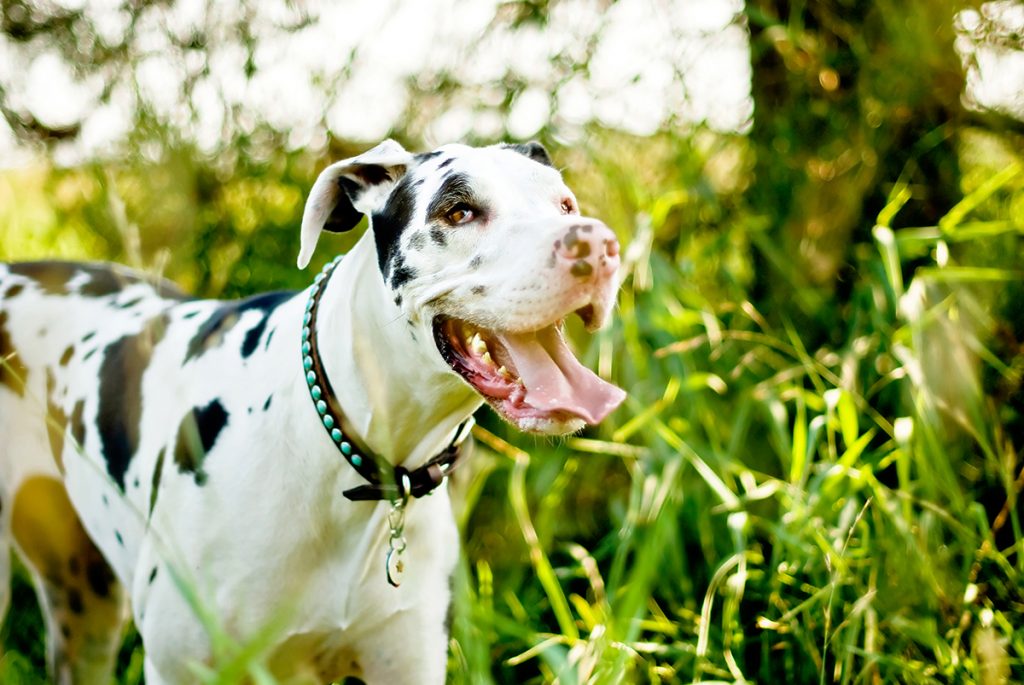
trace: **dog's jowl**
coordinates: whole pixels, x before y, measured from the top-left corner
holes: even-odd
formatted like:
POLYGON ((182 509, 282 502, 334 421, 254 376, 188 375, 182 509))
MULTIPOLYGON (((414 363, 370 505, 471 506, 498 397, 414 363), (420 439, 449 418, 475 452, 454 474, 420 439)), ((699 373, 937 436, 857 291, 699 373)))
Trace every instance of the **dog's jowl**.
POLYGON ((33 577, 46 621, 49 663, 56 683, 107 683, 129 610, 144 641, 146 683, 195 683, 194 664, 217 666, 206 616, 228 640, 270 639, 265 665, 282 682, 332 682, 352 674, 369 683, 443 683, 445 676, 450 583, 459 548, 446 482, 447 473, 459 463, 470 416, 484 401, 520 430, 561 435, 600 422, 625 396, 581 364, 563 340, 562 323, 575 313, 591 331, 608 321, 616 293, 620 244, 603 222, 580 215, 575 198, 539 144, 474 148, 454 144, 418 156, 388 140, 362 155, 330 166, 316 179, 302 221, 299 267, 308 265, 321 231, 349 231, 368 215, 370 228, 345 258, 331 261, 301 293, 272 293, 237 302, 192 300, 170 285, 115 266, 55 262, 0 265, 0 611, 7 608, 10 547, 16 551, 33 577))

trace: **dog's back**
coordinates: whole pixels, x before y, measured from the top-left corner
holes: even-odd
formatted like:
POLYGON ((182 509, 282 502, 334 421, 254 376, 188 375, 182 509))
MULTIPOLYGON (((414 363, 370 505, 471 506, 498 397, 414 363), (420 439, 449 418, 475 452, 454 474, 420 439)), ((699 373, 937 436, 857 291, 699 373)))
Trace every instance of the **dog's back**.
POLYGON ((110 267, 53 262, 0 265, 0 507, 0 615, 6 608, 9 590, 9 548, 12 543, 31 574, 47 626, 49 659, 58 683, 102 682, 107 678, 119 643, 125 610, 125 593, 106 559, 89 536, 70 501, 63 479, 67 456, 80 450, 85 437, 83 414, 99 366, 105 332, 158 306, 167 287, 152 285, 131 272, 110 267))
MULTIPOLYGON (((9 548, 12 544, 32 575, 47 626, 48 654, 54 677, 59 683, 103 682, 110 674, 126 614, 125 593, 115 571, 93 541, 75 510, 63 479, 70 460, 109 483, 130 458, 138 416, 131 416, 140 389, 130 381, 139 378, 143 359, 160 337, 160 313, 183 299, 172 286, 151 281, 127 269, 113 266, 62 262, 35 262, 0 265, 0 436, 0 614, 6 609, 9 590, 9 548), (83 459, 82 448, 86 441, 86 412, 95 413, 108 473, 96 473, 98 460, 83 459), (125 331, 138 331, 131 344, 121 343, 120 354, 111 353, 125 331), (103 388, 102 375, 116 377, 117 387, 103 388)), ((105 507, 124 506, 124 502, 99 488, 94 495, 105 507)), ((113 544, 124 541, 119 533, 113 544)))

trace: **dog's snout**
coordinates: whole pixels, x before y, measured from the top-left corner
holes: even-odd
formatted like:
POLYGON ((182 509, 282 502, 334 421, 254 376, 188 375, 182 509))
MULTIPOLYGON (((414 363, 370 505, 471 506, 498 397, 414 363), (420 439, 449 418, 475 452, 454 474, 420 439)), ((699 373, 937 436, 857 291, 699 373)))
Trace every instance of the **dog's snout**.
POLYGON ((555 244, 555 251, 563 268, 567 268, 572 275, 580 279, 601 278, 609 276, 617 270, 619 263, 619 244, 614 234, 609 228, 599 221, 586 221, 572 224, 555 244))

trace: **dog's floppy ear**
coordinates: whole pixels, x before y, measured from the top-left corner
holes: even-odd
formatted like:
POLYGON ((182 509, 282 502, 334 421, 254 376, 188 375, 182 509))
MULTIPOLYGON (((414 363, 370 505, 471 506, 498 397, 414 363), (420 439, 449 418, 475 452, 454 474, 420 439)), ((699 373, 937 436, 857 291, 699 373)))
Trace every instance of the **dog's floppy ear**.
POLYGON ((304 211, 301 228, 301 244, 297 264, 300 269, 308 265, 322 230, 344 232, 354 228, 364 215, 383 205, 391 190, 413 160, 413 155, 396 142, 388 139, 362 154, 330 165, 319 175, 310 192, 304 211))
POLYGON ((510 144, 504 146, 547 166, 554 166, 547 150, 539 141, 530 141, 526 143, 510 144))

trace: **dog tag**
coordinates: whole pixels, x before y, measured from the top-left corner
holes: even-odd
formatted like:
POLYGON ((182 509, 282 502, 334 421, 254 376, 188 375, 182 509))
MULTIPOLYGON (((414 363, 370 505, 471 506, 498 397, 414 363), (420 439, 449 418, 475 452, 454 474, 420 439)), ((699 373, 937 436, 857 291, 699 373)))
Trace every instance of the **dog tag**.
POLYGON ((393 548, 388 551, 386 558, 386 570, 388 583, 394 587, 399 587, 404 573, 404 561, 402 558, 401 550, 393 548))

